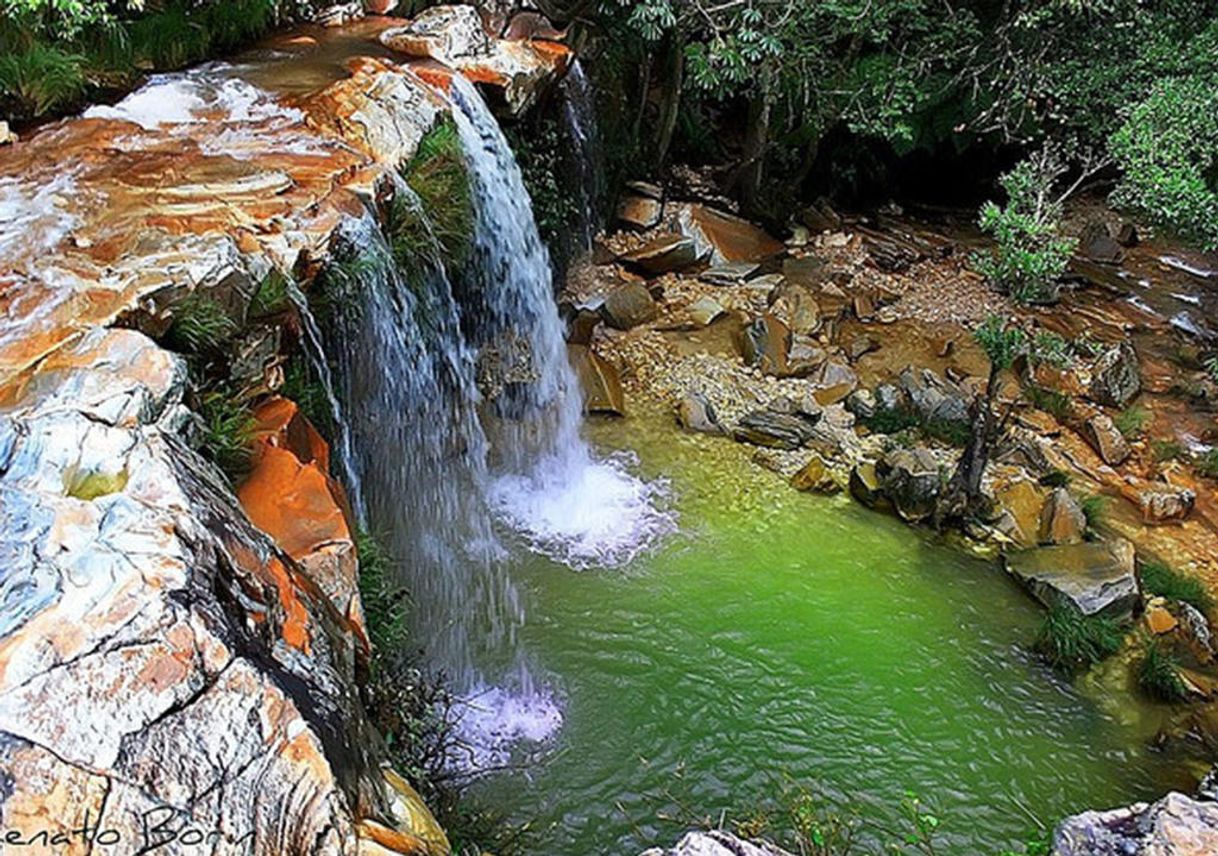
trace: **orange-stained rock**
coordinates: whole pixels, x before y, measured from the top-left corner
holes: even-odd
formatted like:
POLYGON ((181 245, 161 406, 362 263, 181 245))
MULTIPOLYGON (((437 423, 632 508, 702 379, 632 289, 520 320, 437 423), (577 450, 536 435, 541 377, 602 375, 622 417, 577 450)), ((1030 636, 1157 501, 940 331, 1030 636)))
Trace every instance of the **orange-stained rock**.
POLYGON ((381 32, 379 38, 382 44, 409 57, 430 59, 459 71, 472 81, 502 88, 509 108, 517 116, 534 103, 545 86, 565 72, 573 57, 569 48, 556 42, 541 39, 511 40, 492 37, 487 32, 478 11, 468 5, 442 5, 429 7, 407 24, 381 32))
POLYGON ((667 206, 675 212, 673 220, 675 228, 696 242, 698 258, 708 258, 712 264, 740 261, 760 261, 777 256, 785 252, 785 246, 754 224, 735 216, 698 203, 667 206))
POLYGON ((1162 603, 1152 603, 1147 609, 1144 617, 1147 628, 1150 632, 1156 635, 1166 634, 1176 628, 1179 622, 1167 609, 1162 603))

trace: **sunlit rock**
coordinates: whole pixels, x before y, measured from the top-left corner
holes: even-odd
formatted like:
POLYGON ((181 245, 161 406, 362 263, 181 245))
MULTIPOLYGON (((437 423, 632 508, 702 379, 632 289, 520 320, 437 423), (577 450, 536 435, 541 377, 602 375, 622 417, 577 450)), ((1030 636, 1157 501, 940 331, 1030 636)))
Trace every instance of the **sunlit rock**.
POLYGON ((1139 591, 1135 568, 1135 553, 1133 545, 1124 539, 1115 537, 1107 541, 1045 547, 1009 553, 1004 558, 1006 569, 1029 588, 1036 597, 1049 607, 1063 599, 1073 604, 1086 616, 1102 612, 1118 615, 1128 612, 1138 601, 1139 591))
POLYGON ((1210 856, 1218 851, 1218 803, 1194 799, 1172 791, 1154 804, 1138 803, 1131 806, 1107 811, 1088 811, 1068 818, 1059 825, 1053 837, 1053 856, 1210 856))

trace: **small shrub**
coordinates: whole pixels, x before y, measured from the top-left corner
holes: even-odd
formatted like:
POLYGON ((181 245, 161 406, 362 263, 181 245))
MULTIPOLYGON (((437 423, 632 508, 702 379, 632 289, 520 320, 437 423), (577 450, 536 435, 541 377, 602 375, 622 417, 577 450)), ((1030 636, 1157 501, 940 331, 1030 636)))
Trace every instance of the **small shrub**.
POLYGON ((374 649, 374 664, 404 649, 408 639, 406 615, 408 599, 405 587, 393 581, 391 558, 378 539, 361 528, 356 534, 356 541, 359 571, 359 587, 368 633, 374 649))
POLYGON ((1102 523, 1107 510, 1108 498, 1099 494, 1093 494, 1082 498, 1079 504, 1086 520, 1086 526, 1089 531, 1095 531, 1102 523))
POLYGON ((1157 439, 1152 441, 1151 445, 1152 453, 1156 461, 1161 463, 1181 458, 1185 452, 1184 446, 1177 441, 1171 440, 1157 439))
POLYGON ((956 420, 932 419, 926 421, 922 426, 923 433, 928 437, 956 447, 963 447, 967 444, 972 432, 971 426, 967 423, 956 420))
POLYGON ((1145 408, 1134 406, 1121 411, 1113 420, 1116 427, 1127 440, 1136 440, 1142 436, 1153 419, 1151 412, 1145 408))
POLYGON ((1187 696, 1187 691, 1179 673, 1179 664, 1174 655, 1164 649, 1156 639, 1148 638, 1144 643, 1142 657, 1138 666, 1137 675, 1138 686, 1147 695, 1156 700, 1170 703, 1181 701, 1187 696))
POLYGON ((1052 415, 1060 422, 1066 422, 1073 413, 1073 403, 1069 395, 1059 391, 1033 384, 1028 386, 1025 390, 1025 395, 1030 404, 1036 408, 1052 415))
POLYGON ((200 400, 199 413, 203 421, 203 432, 200 443, 200 450, 234 483, 249 472, 251 447, 256 424, 248 407, 237 401, 227 391, 213 391, 204 394, 200 400))
POLYGON ((259 285, 251 299, 249 307, 249 315, 253 318, 263 318, 280 314, 288 308, 290 302, 289 297, 289 281, 286 275, 274 268, 262 281, 259 285))
POLYGON ((1141 566, 1141 578, 1144 590, 1152 594, 1187 603, 1203 612, 1207 612, 1214 606, 1214 599, 1203 582, 1199 579, 1185 575, 1164 564, 1157 562, 1144 562, 1141 566))
POLYGON ((1164 79, 1157 83, 1146 98, 1131 109, 1124 124, 1111 139, 1110 148, 1124 175, 1113 196, 1114 203, 1140 212, 1207 249, 1218 248, 1218 185, 1215 181, 1215 170, 1218 166, 1218 93, 1204 76, 1164 79))
POLYGON ((189 355, 204 355, 217 352, 237 331, 237 325, 218 302, 207 296, 193 291, 174 306, 172 322, 164 338, 164 344, 173 350, 189 355))
POLYGON ((912 408, 902 407, 877 409, 873 415, 859 421, 873 433, 895 435, 907 429, 920 427, 920 417, 912 408))
POLYGON ((1207 451, 1197 456, 1194 461, 1194 467, 1198 473, 1204 477, 1214 479, 1218 479, 1218 447, 1207 451))
POLYGON ((1062 211, 1062 199, 1053 195, 1053 188, 1067 168, 1056 154, 1047 149, 1021 162, 999 180, 1008 197, 1005 207, 989 201, 981 208, 979 226, 996 241, 996 247, 988 253, 974 254, 973 266, 998 289, 1022 303, 1049 303, 1057 299, 1058 281, 1065 271, 1076 242, 1061 236, 1059 223, 1062 211))
POLYGON ((1071 478, 1070 474, 1060 469, 1055 469, 1041 476, 1038 480, 1039 484, 1046 487, 1058 488, 1062 488, 1066 487, 1070 484, 1071 478))
POLYGON ((1121 646, 1124 636, 1121 626, 1113 619, 1101 615, 1086 616, 1074 605, 1066 601, 1060 601, 1050 609, 1043 622, 1033 648, 1056 668, 1069 672, 1081 668, 1090 667, 1115 653, 1121 646))
POLYGON ((1050 331, 1040 331, 1033 338, 1029 354, 1034 362, 1046 364, 1061 368, 1067 368, 1075 363, 1075 355, 1071 343, 1061 336, 1050 331))

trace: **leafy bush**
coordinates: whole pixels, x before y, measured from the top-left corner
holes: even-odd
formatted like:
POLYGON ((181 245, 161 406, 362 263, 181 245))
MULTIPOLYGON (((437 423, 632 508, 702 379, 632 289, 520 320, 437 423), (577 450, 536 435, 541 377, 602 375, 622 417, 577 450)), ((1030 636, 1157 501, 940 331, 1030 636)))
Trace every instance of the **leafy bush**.
POLYGON ((994 238, 996 246, 991 252, 974 254, 974 267, 997 288, 1022 303, 1047 303, 1056 300, 1059 280, 1064 271, 1075 246, 1074 240, 1062 237, 1060 230, 1063 197, 1054 196, 1054 186, 1065 171, 1065 165, 1048 149, 1023 161, 999 180, 1007 195, 1007 204, 1001 207, 992 201, 981 207, 979 226, 994 238))
POLYGON ((1113 619, 1100 615, 1085 616, 1077 607, 1066 601, 1060 601, 1050 609, 1043 622, 1033 647, 1055 667, 1068 672, 1091 666, 1116 653, 1124 640, 1124 633, 1120 625, 1113 619))
POLYGON ((1201 580, 1194 577, 1187 576, 1162 563, 1156 562, 1144 562, 1141 566, 1141 578, 1144 590, 1152 594, 1187 603, 1203 612, 1207 612, 1214 606, 1214 598, 1201 580))
POLYGON ((1124 174, 1112 198, 1117 205, 1128 206, 1206 248, 1218 248, 1218 106, 1218 92, 1211 81, 1201 77, 1160 80, 1146 98, 1131 110, 1124 124, 1112 137, 1110 147, 1124 174))
POLYGON ((1153 414, 1145 408, 1134 406, 1121 411, 1113 420, 1116 427, 1126 439, 1133 440, 1140 438, 1144 434, 1147 427, 1153 420, 1153 414))
POLYGON ((69 50, 36 42, 21 51, 0 55, 0 98, 12 104, 11 111, 20 115, 35 117, 76 104, 83 95, 88 85, 85 55, 69 50))
POLYGON ((1142 657, 1137 668, 1137 680, 1139 688, 1153 699, 1165 702, 1179 702, 1187 696, 1187 691, 1179 673, 1179 664, 1174 655, 1164 649, 1155 638, 1147 638, 1144 643, 1142 657))

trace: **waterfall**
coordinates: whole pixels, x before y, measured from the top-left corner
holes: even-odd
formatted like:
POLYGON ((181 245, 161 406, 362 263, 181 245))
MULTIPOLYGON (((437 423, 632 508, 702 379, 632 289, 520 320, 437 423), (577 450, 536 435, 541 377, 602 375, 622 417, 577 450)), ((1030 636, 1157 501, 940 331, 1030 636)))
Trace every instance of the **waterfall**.
POLYGON ((603 194, 603 180, 600 157, 600 136, 595 109, 594 92, 580 62, 576 58, 561 84, 564 116, 578 162, 580 183, 579 187, 582 220, 581 227, 582 249, 586 251, 591 249, 594 237, 600 225, 600 206, 603 194))
POLYGON ((303 328, 302 344, 305 355, 326 396, 331 422, 334 428, 334 443, 341 482, 346 488, 356 519, 366 526, 366 511, 363 500, 362 481, 356 468, 352 448, 350 429, 336 394, 333 376, 326 356, 321 330, 305 296, 291 277, 285 277, 288 297, 296 309, 303 328))
POLYGON ((532 382, 507 388, 489 431, 496 458, 488 499, 497 519, 522 536, 536 550, 574 568, 622 566, 673 526, 672 517, 656 509, 664 485, 646 483, 628 473, 629 460, 620 459, 596 460, 581 437, 582 399, 576 375, 568 360, 562 324, 557 313, 548 254, 540 238, 520 171, 501 129, 471 83, 457 75, 453 84, 454 115, 470 174, 475 208, 475 268, 472 286, 462 294, 463 310, 476 313, 470 330, 479 346, 495 345, 505 339, 525 342, 531 362, 532 382))
POLYGON ((631 476, 625 459, 597 460, 581 437, 582 400, 556 307, 548 253, 539 235, 519 168, 499 126, 472 85, 457 75, 452 86, 453 113, 469 177, 475 219, 470 262, 451 278, 422 205, 405 181, 397 181, 392 206, 402 205, 424 226, 432 248, 425 258, 395 258, 393 243, 372 212, 343 226, 324 276, 326 352, 334 363, 334 406, 346 417, 352 493, 359 493, 363 518, 394 559, 414 605, 412 629, 462 698, 455 727, 476 769, 503 764, 519 741, 542 741, 561 725, 561 715, 551 690, 537 680, 517 637, 526 613, 509 571, 524 546, 575 568, 621 565, 673 527, 671 517, 656 507, 662 487, 631 476))

